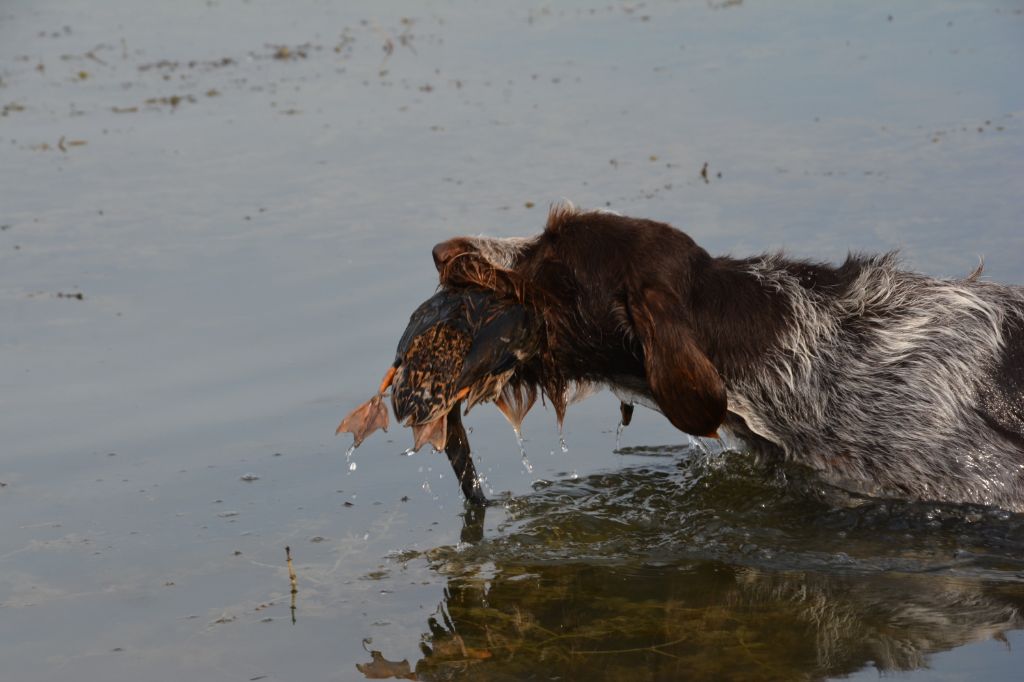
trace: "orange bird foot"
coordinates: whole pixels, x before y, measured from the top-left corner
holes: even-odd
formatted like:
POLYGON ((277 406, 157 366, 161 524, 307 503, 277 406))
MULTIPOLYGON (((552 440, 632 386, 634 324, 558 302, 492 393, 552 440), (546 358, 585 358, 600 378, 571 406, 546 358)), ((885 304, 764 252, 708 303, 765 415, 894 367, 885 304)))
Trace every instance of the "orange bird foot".
POLYGON ((354 445, 357 446, 378 429, 383 429, 386 433, 389 423, 388 411, 381 394, 378 394, 358 407, 346 416, 339 425, 336 431, 336 435, 346 431, 354 435, 354 445))
POLYGON ((418 451, 424 444, 429 443, 438 451, 444 450, 447 437, 447 420, 446 416, 442 416, 431 422, 412 426, 414 438, 414 443, 413 450, 418 451))

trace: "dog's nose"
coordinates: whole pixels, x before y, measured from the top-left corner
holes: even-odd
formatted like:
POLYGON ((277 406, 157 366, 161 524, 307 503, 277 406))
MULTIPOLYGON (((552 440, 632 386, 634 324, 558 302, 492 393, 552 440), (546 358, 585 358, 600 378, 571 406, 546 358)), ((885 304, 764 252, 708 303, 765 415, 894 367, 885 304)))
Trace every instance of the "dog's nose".
POLYGON ((433 247, 432 254, 435 265, 439 272, 444 268, 447 263, 464 249, 463 245, 460 239, 456 238, 439 243, 433 247))
POLYGON ((447 242, 442 242, 435 245, 432 250, 432 255, 435 266, 439 271, 442 268, 446 258, 447 242))

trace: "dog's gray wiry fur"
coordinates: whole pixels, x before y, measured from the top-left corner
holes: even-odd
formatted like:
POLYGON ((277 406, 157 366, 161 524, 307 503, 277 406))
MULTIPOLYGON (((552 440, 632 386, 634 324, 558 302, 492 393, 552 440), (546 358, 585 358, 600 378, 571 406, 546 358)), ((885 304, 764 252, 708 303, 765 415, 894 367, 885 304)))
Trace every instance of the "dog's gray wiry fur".
POLYGON ((940 280, 901 270, 893 253, 863 260, 859 275, 848 289, 834 296, 803 288, 781 265, 781 256, 767 256, 748 270, 753 277, 784 295, 793 309, 792 324, 758 370, 729 385, 730 411, 741 417, 755 434, 782 446, 788 456, 812 466, 837 485, 876 494, 939 500, 971 501, 1024 510, 1024 451, 1021 446, 1024 393, 1000 389, 1007 350, 1020 345, 1024 319, 1024 289, 979 281, 976 275, 963 280, 940 280))
POLYGON ((550 353, 572 367, 562 379, 608 384, 625 402, 641 402, 664 412, 677 427, 687 431, 687 419, 666 402, 674 395, 699 412, 701 396, 719 396, 713 389, 700 393, 700 369, 725 391, 720 414, 710 407, 695 435, 703 435, 719 424, 763 450, 805 464, 835 485, 866 494, 914 499, 978 503, 1024 512, 1024 288, 981 281, 980 270, 962 280, 937 279, 901 269, 896 255, 852 256, 839 267, 793 260, 777 254, 746 259, 714 258, 681 233, 665 224, 561 206, 554 209, 545 232, 532 239, 457 238, 435 246, 434 256, 444 282, 445 265, 457 257, 475 255, 497 269, 519 273, 526 286, 536 286, 544 319, 554 319, 561 338, 549 330, 550 353), (659 389, 652 375, 684 350, 659 348, 662 338, 644 338, 644 330, 676 324, 688 353, 702 357, 703 365, 684 365, 680 377, 694 384, 697 394, 659 389))

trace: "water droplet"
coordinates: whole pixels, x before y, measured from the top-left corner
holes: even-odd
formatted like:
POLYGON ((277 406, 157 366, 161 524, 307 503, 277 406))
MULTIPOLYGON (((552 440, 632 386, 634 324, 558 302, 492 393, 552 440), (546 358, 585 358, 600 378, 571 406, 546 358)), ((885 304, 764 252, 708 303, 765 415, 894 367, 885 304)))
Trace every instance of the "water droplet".
POLYGON ((625 428, 624 423, 620 420, 617 426, 616 431, 616 450, 620 449, 620 444, 621 436, 625 428))
POLYGON ((520 452, 523 465, 528 474, 533 472, 533 467, 528 459, 525 447, 525 441, 519 428, 513 426, 513 429, 520 452))
POLYGON ((559 439, 561 451, 564 453, 568 453, 569 449, 566 443, 564 436, 560 434, 559 439))
POLYGON ((695 447, 703 456, 710 456, 711 453, 703 438, 688 436, 689 443, 691 447, 695 447))
POLYGON ((416 454, 416 451, 412 448, 407 448, 402 454, 403 456, 410 457, 416 454))
POLYGON ((348 469, 350 473, 356 470, 357 466, 356 462, 352 461, 352 457, 355 451, 356 447, 354 444, 346 451, 346 461, 348 464, 348 469))
POLYGON ((513 429, 517 444, 523 457, 526 453, 525 450, 524 439, 521 432, 520 428, 513 427, 513 429))
POLYGON ((575 470, 573 470, 570 476, 571 480, 578 480, 579 476, 578 472, 575 470))
POLYGON ((533 472, 533 468, 524 451, 522 458, 522 462, 525 469, 527 473, 532 474, 533 472))

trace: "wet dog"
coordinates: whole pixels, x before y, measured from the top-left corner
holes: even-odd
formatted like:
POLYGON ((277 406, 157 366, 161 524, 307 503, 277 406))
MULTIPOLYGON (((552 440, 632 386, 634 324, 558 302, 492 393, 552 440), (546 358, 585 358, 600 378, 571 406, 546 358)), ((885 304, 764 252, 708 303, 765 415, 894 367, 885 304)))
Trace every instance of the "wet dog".
POLYGON ((432 253, 443 285, 481 287, 529 309, 542 330, 536 355, 524 359, 508 384, 512 389, 544 391, 561 420, 573 386, 609 386, 628 410, 635 402, 659 410, 680 430, 696 436, 713 436, 725 428, 763 452, 815 468, 827 482, 861 493, 912 499, 980 503, 1024 512, 1024 288, 981 281, 980 269, 963 280, 937 279, 902 269, 896 255, 853 256, 837 266, 768 254, 747 258, 713 257, 682 232, 666 224, 604 212, 586 212, 567 205, 553 208, 544 231, 532 239, 455 238, 437 245, 432 253))

